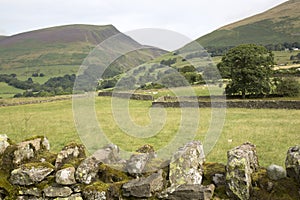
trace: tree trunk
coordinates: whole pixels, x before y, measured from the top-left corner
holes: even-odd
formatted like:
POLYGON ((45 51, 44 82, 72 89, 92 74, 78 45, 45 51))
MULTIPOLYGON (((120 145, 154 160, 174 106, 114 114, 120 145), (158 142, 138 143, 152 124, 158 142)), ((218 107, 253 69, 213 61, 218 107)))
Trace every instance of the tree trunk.
POLYGON ((245 99, 246 96, 245 91, 244 89, 242 92, 242 99, 245 99))

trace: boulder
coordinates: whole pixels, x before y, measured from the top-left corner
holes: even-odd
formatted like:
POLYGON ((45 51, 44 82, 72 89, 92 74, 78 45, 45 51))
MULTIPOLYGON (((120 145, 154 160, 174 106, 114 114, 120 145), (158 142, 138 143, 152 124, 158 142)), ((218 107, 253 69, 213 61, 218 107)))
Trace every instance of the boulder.
POLYGON ((300 145, 296 146, 295 146, 288 149, 287 156, 285 162, 286 169, 287 175, 287 176, 292 178, 296 180, 299 184, 300 182, 300 145))
POLYGON ((268 177, 272 180, 276 180, 274 181, 285 178, 286 176, 286 172, 284 168, 280 166, 272 164, 273 165, 270 165, 267 169, 267 173, 268 177))
POLYGON ((71 195, 72 194, 72 190, 68 187, 64 186, 65 187, 56 187, 50 186, 48 187, 43 189, 44 195, 47 197, 67 197, 71 195))
POLYGON ((178 150, 173 156, 171 160, 169 174, 169 178, 171 185, 172 186, 176 185, 191 184, 195 184, 200 185, 202 182, 203 168, 203 164, 205 160, 205 156, 204 154, 203 147, 200 141, 192 141, 184 146, 184 147, 178 150))
POLYGON ((147 153, 136 153, 132 155, 131 155, 130 159, 127 161, 125 169, 128 173, 134 176, 138 175, 142 173, 146 165, 150 158, 150 155, 147 153))
POLYGON ((98 150, 91 156, 82 161, 78 167, 75 173, 75 177, 77 181, 81 183, 90 184, 92 181, 96 179, 99 169, 100 162, 101 163, 106 163, 111 164, 115 163, 119 161, 119 148, 115 145, 112 144, 98 150))
POLYGON ((69 167, 62 169, 58 171, 57 172, 55 178, 56 176, 56 181, 58 184, 65 185, 71 185, 76 183, 75 176, 75 168, 73 167, 69 167))
POLYGON ((9 180, 12 184, 17 185, 32 185, 36 183, 38 183, 45 179, 45 177, 49 175, 54 169, 54 167, 49 163, 43 162, 45 163, 30 163, 22 165, 18 168, 13 170, 11 173, 10 179, 9 180))
POLYGON ((85 149, 83 145, 79 144, 78 144, 73 143, 66 146, 58 153, 55 163, 55 167, 58 168, 62 167, 62 166, 70 161, 74 160, 75 159, 81 159, 85 158, 85 149))
POLYGON ((75 173, 75 177, 78 182, 80 183, 89 184, 96 179, 98 171, 99 171, 99 164, 100 162, 94 157, 92 156, 85 159, 85 160, 81 162, 77 169, 75 173))
POLYGON ((2 155, 7 147, 10 145, 8 141, 8 139, 7 135, 3 134, 5 135, 0 134, 0 155, 2 155))
POLYGON ((13 154, 13 164, 17 165, 21 164, 25 161, 30 159, 37 155, 38 152, 46 150, 49 151, 50 149, 50 145, 48 139, 45 137, 38 137, 33 139, 24 141, 20 143, 16 144, 13 154))
POLYGON ((146 178, 142 178, 131 180, 123 185, 122 187, 123 191, 123 196, 129 197, 129 196, 141 198, 142 197, 151 197, 154 193, 162 190, 163 188, 163 183, 162 170, 160 170, 156 173, 154 173, 146 178))
POLYGON ((235 148, 231 150, 227 153, 228 160, 226 168, 227 193, 231 198, 235 199, 235 198, 243 200, 247 200, 250 198, 251 184, 252 186, 251 174, 257 170, 259 166, 257 157, 256 152, 256 148, 254 144, 248 143, 244 143, 244 144, 235 148))
POLYGON ((171 190, 171 188, 170 187, 168 191, 167 189, 167 193, 162 197, 163 199, 178 200, 186 199, 189 200, 211 200, 213 196, 215 188, 215 187, 213 184, 206 186, 201 185, 197 184, 191 184, 193 185, 187 184, 183 184, 185 185, 181 185, 178 187, 176 187, 171 190))

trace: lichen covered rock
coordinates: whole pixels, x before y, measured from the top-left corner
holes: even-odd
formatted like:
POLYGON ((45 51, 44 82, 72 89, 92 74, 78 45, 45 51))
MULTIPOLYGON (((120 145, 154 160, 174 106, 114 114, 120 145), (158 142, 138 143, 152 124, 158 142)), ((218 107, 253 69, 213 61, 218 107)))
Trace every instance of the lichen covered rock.
POLYGON ((1 133, 0 138, 0 155, 2 155, 7 147, 10 145, 8 141, 8 139, 7 135, 4 134, 3 136, 1 133))
POLYGON ((173 156, 171 160, 170 166, 169 177, 171 185, 172 186, 176 185, 191 184, 199 184, 199 186, 202 182, 203 168, 203 164, 205 160, 205 156, 204 154, 203 147, 200 141, 194 141, 187 144, 182 148, 177 151, 173 156))
POLYGON ((107 198, 107 194, 109 187, 109 185, 102 182, 96 182, 86 187, 83 191, 83 195, 84 199, 93 200, 106 200, 107 198))
POLYGON ((11 172, 11 175, 9 180, 12 184, 17 185, 30 185, 41 182, 46 177, 52 172, 53 172, 54 168, 50 163, 30 163, 22 165, 19 168, 15 169, 11 172))
POLYGON ((127 197, 131 196, 136 197, 140 197, 138 198, 145 197, 151 197, 154 193, 162 190, 163 188, 163 183, 162 170, 160 170, 156 173, 154 173, 146 178, 141 178, 132 180, 126 183, 122 186, 123 191, 123 195, 127 197))
POLYGON ((75 176, 75 168, 73 167, 68 167, 63 169, 62 169, 58 171, 57 170, 56 177, 56 181, 58 184, 65 185, 71 185, 76 183, 75 176))
POLYGON ((55 163, 55 167, 58 168, 62 167, 65 164, 75 159, 85 158, 85 149, 83 145, 79 144, 78 144, 73 143, 66 146, 58 153, 55 163))
POLYGON ((27 140, 14 145, 10 145, 9 148, 6 148, 4 155, 2 159, 2 164, 6 165, 10 165, 15 167, 25 163, 36 156, 37 156, 38 153, 45 151, 49 151, 50 149, 49 140, 45 137, 39 136, 32 139, 27 140))
POLYGON ((251 184, 251 174, 257 170, 259 166, 257 157, 256 152, 256 148, 254 144, 248 143, 244 143, 244 144, 235 148, 231 150, 227 153, 228 160, 226 168, 227 170, 226 175, 227 189, 227 193, 231 198, 235 198, 243 200, 247 200, 250 198, 251 184))
POLYGON ((132 155, 131 156, 129 160, 128 160, 126 164, 126 168, 125 168, 128 173, 134 176, 138 175, 142 173, 146 165, 150 158, 150 155, 147 153, 136 153, 132 155))
POLYGON ((44 189, 43 190, 44 193, 46 197, 67 197, 71 195, 72 194, 72 190, 68 187, 64 186, 65 187, 56 187, 50 186, 44 189))
POLYGON ((91 156, 82 161, 78 167, 75 173, 75 177, 78 182, 82 183, 89 184, 94 180, 97 178, 100 163, 105 163, 112 164, 119 161, 119 148, 115 145, 108 145, 102 149, 98 150, 91 156))
POLYGON ((162 197, 163 199, 178 200, 186 199, 189 200, 212 200, 215 188, 215 187, 213 184, 206 186, 201 185, 197 184, 186 184, 182 185, 178 186, 180 187, 173 188, 173 190, 172 191, 170 187, 166 194, 162 197))
POLYGON ((292 178, 295 179, 299 184, 300 182, 300 146, 298 145, 299 146, 295 146, 288 149, 287 155, 285 163, 287 174, 287 176, 292 178))

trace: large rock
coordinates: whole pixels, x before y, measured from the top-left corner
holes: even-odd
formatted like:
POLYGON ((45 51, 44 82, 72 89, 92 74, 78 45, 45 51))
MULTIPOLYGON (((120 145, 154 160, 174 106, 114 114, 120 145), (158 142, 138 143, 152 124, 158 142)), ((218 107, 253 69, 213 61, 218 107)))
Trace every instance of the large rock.
POLYGON ((211 200, 213 196, 215 188, 216 187, 212 184, 207 186, 198 185, 198 184, 189 185, 185 184, 186 185, 181 185, 178 187, 172 189, 171 191, 170 187, 168 192, 167 190, 167 194, 164 194, 163 199, 178 200, 184 200, 182 199, 191 200, 211 200))
POLYGON ((227 154, 228 160, 226 168, 227 170, 226 175, 227 189, 227 193, 231 198, 244 200, 248 200, 250 197, 251 186, 252 182, 251 178, 251 174, 257 170, 259 166, 256 151, 256 146, 250 143, 244 143, 244 144, 231 150, 227 154))
POLYGON ((13 170, 11 173, 10 179, 9 179, 12 184, 19 185, 32 185, 36 183, 38 183, 45 179, 45 177, 49 175, 52 171, 53 173, 54 167, 49 163, 45 163, 47 162, 43 163, 30 163, 22 165, 18 168, 13 170))
POLYGON ((115 163, 119 161, 119 148, 115 145, 112 144, 107 146, 102 149, 97 150, 93 155, 87 158, 83 161, 80 164, 77 169, 75 173, 75 177, 78 182, 82 183, 89 184, 94 180, 96 179, 99 169, 99 165, 102 163, 106 163, 111 164, 115 163))
POLYGON ((63 169, 62 169, 58 171, 57 170, 56 177, 56 181, 58 184, 65 185, 71 185, 76 183, 75 176, 75 168, 73 167, 68 167, 63 169))
POLYGON ((272 164, 273 165, 270 165, 267 169, 267 173, 268 177, 272 180, 276 180, 274 181, 285 178, 286 176, 286 172, 284 168, 280 166, 272 164))
POLYGON ((203 147, 200 141, 194 141, 187 144, 182 148, 177 151, 173 156, 171 160, 170 166, 169 177, 171 185, 172 186, 187 184, 199 184, 199 186, 202 182, 203 168, 203 164, 205 160, 205 156, 204 154, 203 147))
POLYGON ((2 155, 7 147, 10 145, 8 141, 8 139, 7 135, 4 134, 3 136, 1 133, 0 138, 0 155, 2 155))
POLYGON ((83 145, 79 144, 78 144, 73 143, 66 146, 58 153, 55 163, 55 167, 58 168, 62 167, 64 164, 72 160, 76 159, 80 159, 85 158, 85 149, 83 145))
POLYGON ((299 183, 300 183, 300 145, 297 145, 299 146, 295 146, 288 149, 286 160, 285 163, 287 174, 287 176, 293 178, 299 183))
POLYGON ((146 165, 150 158, 150 155, 147 153, 136 153, 132 155, 131 155, 130 159, 127 161, 125 170, 130 174, 136 176, 134 175, 138 175, 142 173, 146 165))
POLYGON ((45 137, 38 137, 33 139, 25 141, 24 141, 15 145, 13 153, 13 159, 12 161, 14 165, 16 165, 23 164, 25 160, 26 161, 36 156, 38 152, 44 151, 45 150, 49 151, 50 149, 50 145, 48 139, 45 137))
POLYGON ((136 197, 140 197, 138 198, 145 197, 151 197, 154 193, 162 190, 163 188, 163 183, 162 170, 159 170, 158 172, 151 175, 146 178, 135 179, 130 181, 126 183, 122 186, 123 191, 123 195, 127 197, 131 196, 136 197))
POLYGON ((65 187, 56 187, 50 186, 44 189, 43 190, 44 193, 46 197, 67 197, 71 195, 72 194, 72 190, 68 187, 64 186, 65 187))
POLYGON ((100 162, 94 157, 92 156, 87 158, 83 161, 81 163, 78 167, 75 173, 75 177, 78 182, 80 183, 89 184, 96 179, 98 171, 99 171, 99 164, 100 162))

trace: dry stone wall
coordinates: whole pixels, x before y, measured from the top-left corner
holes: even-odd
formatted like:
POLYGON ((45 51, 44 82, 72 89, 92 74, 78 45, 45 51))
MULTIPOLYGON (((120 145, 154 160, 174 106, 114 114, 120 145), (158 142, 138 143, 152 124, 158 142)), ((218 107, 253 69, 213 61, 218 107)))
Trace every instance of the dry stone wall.
POLYGON ((299 199, 300 179, 299 146, 292 147, 287 151, 286 166, 287 174, 283 167, 273 165, 265 169, 259 165, 258 156, 255 145, 247 143, 228 151, 228 161, 226 165, 219 163, 206 163, 202 142, 198 141, 191 141, 174 153, 167 167, 160 167, 160 160, 156 158, 154 148, 150 145, 146 145, 140 148, 127 160, 121 159, 118 146, 112 144, 104 147, 88 157, 85 153, 84 145, 74 143, 66 145, 59 153, 52 153, 47 138, 43 137, 36 137, 17 144, 12 143, 6 135, 0 135, 0 200, 9 200, 13 199, 26 200, 70 200, 141 199, 169 199, 176 200, 187 199, 194 200, 227 199, 239 199, 243 200, 254 199, 299 199))

